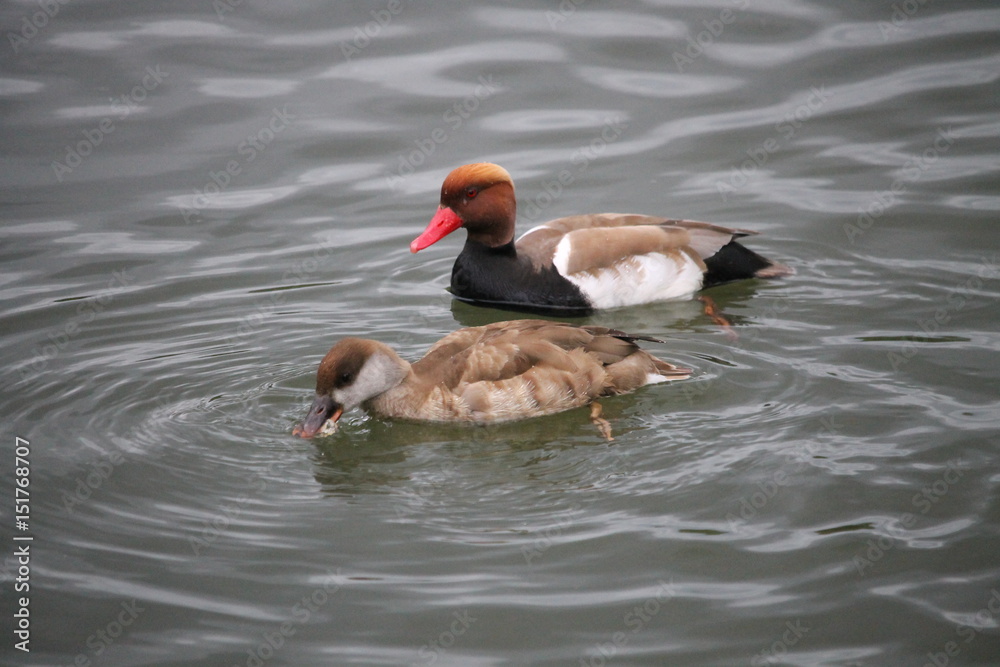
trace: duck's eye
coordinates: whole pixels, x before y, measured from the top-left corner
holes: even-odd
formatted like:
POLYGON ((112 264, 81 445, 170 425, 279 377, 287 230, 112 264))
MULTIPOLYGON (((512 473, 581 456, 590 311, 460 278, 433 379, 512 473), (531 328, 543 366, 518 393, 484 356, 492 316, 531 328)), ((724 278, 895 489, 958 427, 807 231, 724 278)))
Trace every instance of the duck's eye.
POLYGON ((466 198, 471 199, 475 197, 478 193, 478 188, 471 187, 466 189, 465 194, 466 198))
POLYGON ((340 385, 342 386, 350 384, 353 380, 353 374, 350 372, 344 372, 339 375, 338 380, 340 385))

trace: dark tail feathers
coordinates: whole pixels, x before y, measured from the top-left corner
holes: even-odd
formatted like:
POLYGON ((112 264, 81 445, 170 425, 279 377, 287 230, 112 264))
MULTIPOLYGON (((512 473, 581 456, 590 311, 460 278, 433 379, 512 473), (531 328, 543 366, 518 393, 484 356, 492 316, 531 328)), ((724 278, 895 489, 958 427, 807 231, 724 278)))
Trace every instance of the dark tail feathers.
POLYGON ((793 272, 791 268, 767 259, 743 246, 735 241, 730 241, 711 257, 704 260, 707 268, 704 280, 703 287, 707 287, 731 281, 755 277, 762 278, 771 278, 789 275, 793 272))

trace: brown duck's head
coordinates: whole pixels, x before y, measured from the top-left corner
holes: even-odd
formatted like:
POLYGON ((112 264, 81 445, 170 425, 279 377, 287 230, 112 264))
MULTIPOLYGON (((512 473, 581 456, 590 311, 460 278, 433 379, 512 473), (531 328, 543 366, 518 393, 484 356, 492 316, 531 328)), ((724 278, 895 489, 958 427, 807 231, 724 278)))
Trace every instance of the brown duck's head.
POLYGON ((315 398, 303 422, 293 430, 293 434, 306 438, 312 437, 320 433, 327 434, 336 430, 336 425, 343 413, 397 386, 405 377, 409 367, 391 348, 377 341, 355 338, 345 338, 332 347, 321 362, 318 370, 315 398))
POLYGON ((439 208, 423 233, 411 243, 410 248, 414 253, 431 245, 462 226, 467 229, 469 239, 493 247, 503 246, 513 240, 516 212, 516 202, 513 182, 510 174, 503 168, 493 163, 475 163, 458 167, 448 175, 442 186, 439 208))

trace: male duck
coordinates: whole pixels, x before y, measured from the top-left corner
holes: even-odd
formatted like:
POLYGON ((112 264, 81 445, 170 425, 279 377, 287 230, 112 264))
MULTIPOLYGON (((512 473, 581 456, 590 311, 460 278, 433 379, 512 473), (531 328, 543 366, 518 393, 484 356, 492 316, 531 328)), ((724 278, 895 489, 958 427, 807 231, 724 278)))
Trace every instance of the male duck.
POLYGON ((409 245, 412 253, 423 249, 463 226, 468 232, 466 244, 452 268, 451 291, 456 299, 502 308, 583 315, 595 310, 687 297, 707 286, 748 277, 771 278, 791 274, 790 268, 767 259, 740 245, 735 239, 757 233, 705 223, 640 215, 606 213, 563 217, 535 227, 514 241, 516 202, 512 178, 504 168, 490 163, 467 164, 452 171, 442 185, 439 208, 424 232, 409 245))

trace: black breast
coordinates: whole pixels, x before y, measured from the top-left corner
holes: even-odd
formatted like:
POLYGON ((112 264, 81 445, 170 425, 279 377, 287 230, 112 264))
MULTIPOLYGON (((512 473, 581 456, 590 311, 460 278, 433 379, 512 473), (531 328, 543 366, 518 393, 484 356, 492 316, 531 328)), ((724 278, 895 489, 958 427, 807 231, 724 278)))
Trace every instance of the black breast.
POLYGON ((453 268, 451 282, 451 291, 454 297, 463 301, 503 309, 568 316, 581 316, 589 314, 593 309, 579 288, 562 276, 551 265, 537 271, 528 260, 517 256, 513 241, 504 246, 494 248, 468 240, 453 268))

